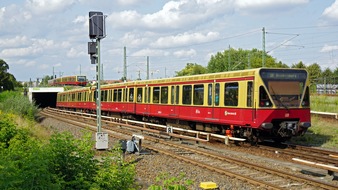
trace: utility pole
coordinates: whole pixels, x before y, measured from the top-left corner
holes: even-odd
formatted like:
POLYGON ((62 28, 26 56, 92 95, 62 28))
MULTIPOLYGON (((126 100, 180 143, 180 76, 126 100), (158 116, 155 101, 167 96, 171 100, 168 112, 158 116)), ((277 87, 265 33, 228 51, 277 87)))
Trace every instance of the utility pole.
POLYGON ((127 59, 126 52, 126 48, 124 45, 124 65, 123 69, 124 67, 123 72, 123 77, 126 82, 127 80, 127 59))
POLYGON ((226 70, 230 71, 231 69, 231 64, 230 63, 231 59, 230 55, 230 51, 231 49, 229 44, 228 55, 228 69, 226 70))
POLYGON ((145 79, 149 80, 149 56, 147 56, 147 78, 145 79))
POLYGON ((248 69, 251 69, 250 54, 250 52, 248 55, 248 69))
POLYGON ((266 54, 265 47, 265 35, 266 31, 265 33, 265 28, 264 26, 262 30, 263 32, 263 37, 262 41, 263 39, 262 46, 263 51, 262 56, 262 67, 265 67, 265 61, 266 63, 265 57, 266 59, 265 54, 266 54))

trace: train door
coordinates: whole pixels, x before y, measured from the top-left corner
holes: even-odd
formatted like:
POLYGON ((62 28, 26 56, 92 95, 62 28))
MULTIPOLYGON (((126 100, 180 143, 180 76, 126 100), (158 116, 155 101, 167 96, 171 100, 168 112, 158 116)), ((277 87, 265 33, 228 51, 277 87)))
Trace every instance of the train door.
POLYGON ((247 84, 247 90, 246 107, 250 109, 245 109, 250 111, 248 112, 250 113, 244 115, 246 115, 246 121, 252 123, 250 122, 254 122, 256 116, 255 115, 256 111, 254 99, 254 90, 253 81, 248 81, 247 84))
POLYGON ((208 86, 208 106, 210 109, 208 110, 208 114, 209 118, 213 119, 218 118, 216 113, 215 112, 217 111, 216 108, 219 107, 220 91, 220 84, 218 83, 209 83, 208 86))
POLYGON ((170 102, 172 106, 171 107, 170 112, 170 116, 176 116, 180 113, 178 113, 179 109, 177 109, 177 107, 179 104, 179 86, 171 86, 171 102, 170 102))
POLYGON ((151 88, 147 85, 145 88, 145 97, 144 95, 145 99, 144 101, 145 103, 145 107, 144 112, 145 114, 149 114, 150 110, 149 111, 150 101, 151 88))

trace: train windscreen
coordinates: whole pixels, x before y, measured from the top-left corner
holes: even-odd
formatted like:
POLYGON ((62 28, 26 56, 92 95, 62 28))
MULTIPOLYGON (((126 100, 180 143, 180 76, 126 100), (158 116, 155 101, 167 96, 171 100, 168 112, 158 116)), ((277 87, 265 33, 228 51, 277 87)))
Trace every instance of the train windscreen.
POLYGON ((284 108, 293 107, 299 107, 306 87, 307 73, 305 70, 273 69, 260 69, 260 75, 274 103, 278 107, 286 107, 284 108))
POLYGON ((85 82, 86 80, 86 76, 77 76, 79 82, 85 82))

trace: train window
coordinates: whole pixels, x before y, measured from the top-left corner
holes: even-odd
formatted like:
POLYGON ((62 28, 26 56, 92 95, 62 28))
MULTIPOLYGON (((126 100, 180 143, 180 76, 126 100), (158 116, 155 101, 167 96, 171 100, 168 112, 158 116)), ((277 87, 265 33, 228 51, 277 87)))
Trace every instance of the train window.
POLYGON ((111 102, 111 90, 107 90, 107 96, 106 94, 107 98, 106 96, 107 102, 111 102))
POLYGON ((153 103, 159 103, 160 91, 160 87, 153 87, 153 103))
POLYGON ((224 101, 224 105, 227 106, 237 106, 238 104, 238 83, 236 82, 232 83, 225 83, 225 88, 224 97, 225 95, 224 101))
POLYGON ((272 104, 270 100, 266 91, 263 86, 260 86, 259 93, 259 106, 262 107, 272 107, 272 104))
POLYGON ((211 106, 212 104, 212 84, 208 84, 208 105, 211 106))
POLYGON ((107 90, 103 90, 102 92, 101 90, 101 101, 106 102, 107 100, 107 90))
POLYGON ((87 101, 87 99, 86 98, 88 93, 87 92, 83 92, 83 96, 82 99, 83 101, 87 101))
POLYGON ((122 101, 122 89, 118 89, 117 92, 118 94, 117 101, 120 102, 122 101))
POLYGON ((183 94, 182 100, 182 104, 190 105, 191 103, 192 98, 191 96, 192 86, 190 85, 184 85, 183 87, 183 91, 182 96, 183 94))
POLYGON ((97 90, 93 91, 94 97, 93 96, 93 101, 96 102, 97 98, 97 91, 95 91, 97 90))
POLYGON ((179 86, 176 86, 176 95, 175 104, 179 104, 179 95, 180 89, 179 91, 179 86))
POLYGON ((118 90, 116 89, 114 89, 114 92, 113 101, 116 102, 118 101, 118 90))
POLYGON ((140 88, 137 88, 137 102, 140 103, 142 102, 142 94, 143 96, 142 90, 144 89, 140 88))
POLYGON ((128 89, 126 88, 124 88, 123 91, 123 102, 127 102, 127 96, 128 98, 127 93, 128 89))
POLYGON ((129 88, 129 102, 134 102, 134 88, 129 88))
POLYGON ((203 105, 204 103, 204 85, 202 84, 200 85, 194 85, 193 102, 194 105, 203 105))
POLYGON ((146 91, 147 93, 145 102, 148 103, 150 103, 150 96, 151 90, 150 92, 150 87, 146 87, 146 91))
POLYGON ((168 87, 161 87, 161 104, 167 104, 168 102, 168 87))
POLYGON ((215 106, 219 106, 219 102, 220 90, 220 85, 221 84, 217 83, 215 85, 215 106))
POLYGON ((250 80, 247 84, 247 107, 252 107, 253 103, 253 82, 251 81, 250 80))
POLYGON ((89 94, 88 98, 89 96, 89 101, 92 102, 93 102, 93 91, 90 91, 89 94))
POLYGON ((309 89, 307 86, 306 90, 302 104, 303 107, 309 107, 310 105, 310 96, 309 89))
POLYGON ((171 86, 171 104, 174 104, 175 100, 175 86, 171 86))

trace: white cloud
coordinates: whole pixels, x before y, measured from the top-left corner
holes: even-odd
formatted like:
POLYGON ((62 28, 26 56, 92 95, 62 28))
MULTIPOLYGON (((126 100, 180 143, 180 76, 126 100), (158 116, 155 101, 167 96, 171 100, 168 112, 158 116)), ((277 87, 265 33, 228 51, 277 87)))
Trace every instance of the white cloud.
POLYGON ((5 19, 4 18, 5 13, 6 9, 6 7, 2 7, 1 9, 0 7, 0 27, 4 25, 3 23, 5 19))
POLYGON ((17 36, 17 37, 13 39, 9 39, 5 40, 5 42, 0 43, 0 46, 6 46, 10 48, 3 49, 0 53, 0 56, 7 57, 5 58, 15 57, 32 56, 40 54, 45 51, 47 50, 55 47, 54 41, 53 40, 41 39, 29 39, 25 36, 19 37, 21 36, 17 36))
POLYGON ((330 19, 338 20, 338 0, 336 0, 331 6, 326 8, 322 14, 325 17, 332 18, 330 19))
POLYGON ((27 56, 34 55, 43 51, 42 48, 39 48, 28 47, 24 48, 11 48, 5 49, 0 52, 0 55, 4 57, 14 57, 27 56))
POLYGON ((86 53, 81 50, 76 49, 72 47, 68 52, 67 50, 67 57, 72 58, 74 58, 86 56, 86 53))
POLYGON ((333 45, 333 46, 325 44, 320 51, 321 52, 330 52, 334 50, 338 50, 338 46, 337 45, 333 45))
POLYGON ((88 16, 78 16, 73 20, 73 24, 74 23, 78 24, 77 23, 83 24, 81 23, 85 24, 87 22, 88 24, 88 19, 89 21, 88 16))
POLYGON ((215 40, 219 37, 219 33, 217 32, 208 32, 207 34, 197 33, 189 33, 185 32, 185 33, 174 36, 161 37, 151 44, 152 47, 166 48, 171 47, 183 46, 188 45, 192 45, 206 42, 215 40))
POLYGON ((26 5, 29 10, 31 10, 34 14, 38 15, 47 13, 51 13, 62 12, 66 9, 75 4, 76 0, 26 0, 26 5))
POLYGON ((111 25, 115 27, 130 28, 144 28, 161 30, 170 29, 179 29, 177 28, 192 26, 200 24, 207 20, 212 19, 219 15, 225 15, 229 13, 232 8, 232 0, 223 1, 217 0, 212 1, 200 0, 189 1, 187 0, 180 1, 170 1, 163 5, 162 9, 156 12, 152 13, 145 14, 141 14, 134 10, 127 10, 120 12, 115 12, 109 15, 108 14, 107 22, 111 25))
POLYGON ((135 4, 139 2, 139 0, 118 0, 118 3, 121 5, 131 5, 135 4))
POLYGON ((285 12, 287 9, 291 9, 296 7, 297 5, 301 5, 309 3, 309 0, 236 0, 235 3, 236 9, 240 12, 248 13, 249 12, 253 12, 262 14, 271 13, 277 11, 281 11, 285 12))
POLYGON ((27 36, 16 36, 13 38, 2 39, 0 42, 0 47, 2 48, 15 47, 19 47, 24 45, 28 45, 29 44, 29 40, 28 40, 27 36))
POLYGON ((180 58, 185 57, 193 57, 197 55, 197 54, 196 50, 192 49, 188 49, 190 50, 180 50, 173 53, 176 57, 180 58))
POLYGON ((167 51, 156 49, 151 49, 147 48, 145 49, 144 49, 137 51, 132 54, 132 56, 146 56, 144 57, 149 56, 168 56, 170 53, 167 51))
POLYGON ((288 5, 292 5, 305 4, 309 2, 309 0, 238 0, 234 3, 240 8, 246 8, 263 7, 275 6, 288 5))
POLYGON ((50 68, 50 65, 46 64, 40 64, 39 67, 40 70, 45 70, 50 68))
POLYGON ((126 32, 122 38, 121 40, 123 44, 127 45, 129 47, 137 47, 147 44, 145 43, 149 43, 149 39, 147 37, 143 36, 139 33, 126 32))
MULTIPOLYGON (((37 65, 36 64, 36 62, 32 60, 20 59, 14 61, 12 60, 8 63, 19 66, 23 66, 28 67, 37 65)), ((11 69, 11 66, 10 67, 11 69)))

